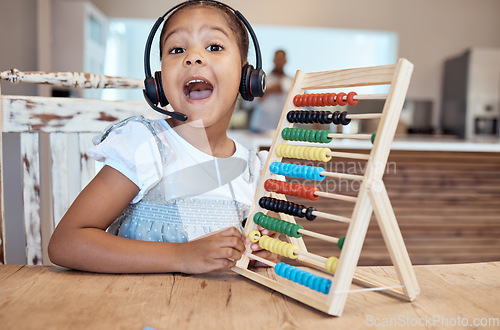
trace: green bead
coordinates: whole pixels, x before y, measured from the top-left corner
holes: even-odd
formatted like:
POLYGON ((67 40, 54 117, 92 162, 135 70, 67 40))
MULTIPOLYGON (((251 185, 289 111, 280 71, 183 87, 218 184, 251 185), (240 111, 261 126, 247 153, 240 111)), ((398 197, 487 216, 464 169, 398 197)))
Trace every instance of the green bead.
POLYGON ((345 236, 341 236, 343 237, 340 237, 337 243, 337 245, 339 248, 341 250, 343 246, 345 240, 345 236))
POLYGON ((281 133, 282 138, 286 140, 289 140, 289 133, 290 129, 288 128, 284 128, 281 133))
POLYGON ((300 141, 307 141, 307 130, 303 129, 298 129, 297 132, 297 139, 295 140, 300 141))
POLYGON ((253 220, 254 218, 254 223, 259 224, 262 219, 263 216, 266 216, 261 212, 259 212, 255 214, 253 220))
POLYGON ((306 141, 310 142, 314 142, 314 135, 315 135, 313 131, 311 130, 305 130, 306 140, 306 141))
POLYGON ((331 142, 332 140, 332 138, 328 137, 328 134, 330 134, 330 131, 328 130, 322 130, 321 133, 321 138, 320 142, 325 143, 331 142))
POLYGON ((303 226, 298 224, 296 224, 294 225, 295 229, 294 227, 294 232, 293 237, 299 238, 303 236, 303 234, 298 232, 300 230, 298 229, 303 229, 303 226))
POLYGON ((374 132, 375 133, 372 133, 371 138, 371 142, 373 145, 376 136, 376 132, 374 132))

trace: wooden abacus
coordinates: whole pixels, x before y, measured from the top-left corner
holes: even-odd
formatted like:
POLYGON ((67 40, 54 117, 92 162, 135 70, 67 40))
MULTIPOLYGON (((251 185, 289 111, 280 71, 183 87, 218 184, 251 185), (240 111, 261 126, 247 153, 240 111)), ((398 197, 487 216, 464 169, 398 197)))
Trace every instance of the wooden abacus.
POLYGON ((313 272, 281 262, 277 264, 252 254, 249 247, 233 269, 239 274, 331 315, 341 316, 349 292, 360 290, 349 290, 352 282, 368 288, 362 290, 383 290, 387 293, 411 301, 420 293, 418 283, 382 179, 414 66, 405 59, 401 59, 394 65, 310 73, 297 71, 263 169, 254 200, 244 230, 244 235, 264 248, 315 270, 313 272), (374 212, 399 280, 372 274, 357 267, 368 226, 374 212), (365 175, 328 172, 319 167, 281 163, 282 157, 324 161, 330 161, 331 156, 367 160, 365 175), (362 182, 357 197, 321 192, 318 188, 279 180, 279 176, 304 178, 310 180, 321 180, 326 176, 362 182), (345 125, 354 119, 379 119, 376 135, 333 133, 326 130, 312 130, 293 128, 295 123, 310 124, 315 123, 345 125), (313 208, 286 201, 285 194, 315 200, 320 196, 354 202, 351 218, 317 211, 313 208), (305 217, 310 220, 319 217, 349 223, 345 237, 337 238, 307 230, 296 222, 294 216, 305 217), (346 112, 297 110, 302 107, 318 107, 350 104, 355 105, 360 99, 386 99, 381 113, 350 115, 346 112), (356 153, 336 152, 328 148, 315 145, 339 138, 350 138, 371 139, 373 144, 369 155, 356 153), (309 91, 372 85, 389 85, 388 94, 358 95, 354 92, 342 93, 303 94, 309 91), (332 254, 340 252, 339 257, 325 257, 308 252, 301 235, 307 235, 330 242, 332 246, 332 254), (274 268, 275 274, 286 279, 278 281, 279 277, 267 276, 248 267, 251 259, 258 260, 274 268), (287 235, 288 242, 260 235, 257 225, 287 235), (280 219, 265 215, 266 210, 276 212, 280 219), (304 141, 299 145, 293 145, 291 141, 304 141))

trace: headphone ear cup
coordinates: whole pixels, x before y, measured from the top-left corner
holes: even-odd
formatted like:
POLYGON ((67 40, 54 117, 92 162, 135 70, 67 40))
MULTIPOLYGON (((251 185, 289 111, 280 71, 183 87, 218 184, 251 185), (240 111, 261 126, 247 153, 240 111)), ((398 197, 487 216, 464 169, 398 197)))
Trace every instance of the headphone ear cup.
POLYGON ((158 99, 161 106, 165 106, 169 103, 164 93, 164 90, 162 84, 161 71, 156 71, 155 74, 156 87, 157 89, 158 99))
POLYGON ((240 93, 243 99, 247 101, 252 101, 256 97, 261 97, 264 95, 266 88, 266 83, 265 81, 266 77, 264 71, 261 69, 256 69, 251 65, 248 64, 243 67, 240 85, 240 93))
POLYGON ((251 74, 250 81, 250 89, 253 97, 263 97, 266 90, 266 76, 263 70, 262 69, 256 70, 258 69, 253 69, 251 74))
POLYGON ((154 105, 159 105, 164 106, 168 105, 168 101, 165 96, 162 85, 161 72, 157 71, 155 74, 155 78, 151 77, 146 78, 144 82, 145 89, 145 93, 149 99, 154 105))
POLYGON ((155 105, 159 104, 158 103, 158 97, 155 79, 152 77, 148 77, 144 80, 145 94, 150 101, 155 105))
POLYGON ((255 98, 252 95, 250 87, 250 83, 251 73, 253 69, 253 66, 247 64, 243 66, 242 71, 240 86, 239 90, 242 97, 245 101, 251 101, 255 98))

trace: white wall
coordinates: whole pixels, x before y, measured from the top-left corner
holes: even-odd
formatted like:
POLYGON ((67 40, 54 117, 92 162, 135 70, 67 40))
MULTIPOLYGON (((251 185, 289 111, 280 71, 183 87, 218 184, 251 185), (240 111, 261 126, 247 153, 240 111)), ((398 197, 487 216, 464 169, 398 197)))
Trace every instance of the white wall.
MULTIPOLYGON (((397 32, 399 38, 399 56, 407 58, 416 65, 407 98, 426 100, 433 100, 435 123, 438 117, 440 105, 443 63, 446 59, 460 54, 470 47, 500 47, 500 39, 498 35, 500 28, 500 1, 496 0, 352 0, 348 1, 332 0, 254 0, 250 1, 234 0, 225 0, 228 4, 242 12, 252 24, 311 26, 343 28, 385 30, 397 32)), ((114 17, 126 17, 157 18, 180 0, 92 0, 106 15, 114 17)))
MULTIPOLYGON (((9 1, 1 0, 0 5, 0 70, 2 71, 14 68, 19 68, 27 71, 37 69, 37 35, 36 31, 37 17, 37 8, 35 0, 23 0, 9 1)), ((18 86, 6 83, 2 83, 2 93, 18 95, 36 93, 36 86, 27 84, 19 85, 18 86)))

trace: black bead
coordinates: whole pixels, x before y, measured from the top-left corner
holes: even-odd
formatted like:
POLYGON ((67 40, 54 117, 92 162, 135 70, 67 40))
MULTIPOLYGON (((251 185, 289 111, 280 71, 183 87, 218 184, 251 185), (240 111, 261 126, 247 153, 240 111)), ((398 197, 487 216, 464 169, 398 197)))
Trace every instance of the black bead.
POLYGON ((261 197, 259 200, 259 206, 263 208, 266 208, 266 197, 261 197))
POLYGON ((317 123, 318 121, 318 111, 312 111, 311 116, 311 122, 313 123, 317 123))
POLYGON ((351 119, 347 119, 346 117, 348 113, 346 112, 348 111, 345 111, 340 114, 340 124, 344 125, 348 125, 351 121, 351 119))
POLYGON ((312 213, 317 210, 313 207, 309 207, 309 209, 308 207, 305 213, 305 216, 307 220, 311 221, 317 218, 316 217, 316 216, 312 214, 312 213))
POLYGON ((339 125, 340 123, 339 114, 340 116, 340 111, 334 111, 332 117, 332 121, 335 125, 339 125))

